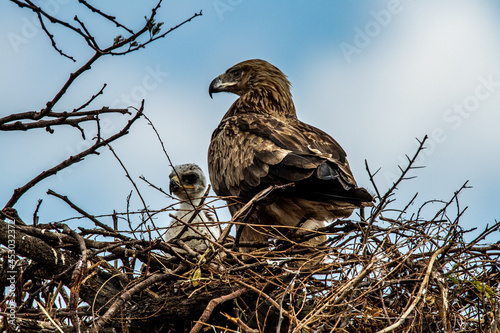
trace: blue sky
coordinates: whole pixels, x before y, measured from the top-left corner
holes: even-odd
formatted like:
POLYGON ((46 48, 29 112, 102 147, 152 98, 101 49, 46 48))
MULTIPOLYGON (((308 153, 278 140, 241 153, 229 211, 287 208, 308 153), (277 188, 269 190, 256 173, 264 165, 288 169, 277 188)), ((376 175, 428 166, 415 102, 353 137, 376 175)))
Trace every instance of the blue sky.
MULTIPOLYGON (((462 219, 464 227, 482 227, 500 217, 498 189, 500 185, 500 61, 500 7, 494 1, 340 1, 306 2, 222 0, 221 1, 165 1, 157 17, 167 29, 203 9, 203 15, 141 51, 122 57, 104 57, 79 79, 55 109, 61 111, 80 105, 107 83, 105 94, 92 103, 93 107, 139 105, 140 99, 145 98, 145 112, 158 129, 174 164, 195 162, 207 171, 206 153, 211 133, 236 96, 217 93, 212 101, 208 95, 208 86, 212 79, 236 63, 250 58, 261 58, 273 63, 289 76, 299 118, 328 132, 344 147, 358 184, 372 190, 364 165, 366 158, 373 170, 381 168, 376 182, 382 191, 390 187, 406 154, 413 154, 417 146, 416 137, 430 136, 428 147, 419 162, 427 167, 413 172, 418 178, 402 184, 393 207, 403 207, 415 192, 419 192, 418 203, 434 199, 448 200, 467 179, 472 187, 460 196, 461 205, 470 207, 462 219)), ((59 56, 33 19, 32 14, 7 1, 0 3, 0 89, 2 93, 0 117, 15 112, 41 109, 54 95, 71 72, 80 67, 92 55, 81 40, 73 34, 48 25, 62 49, 77 59, 75 63, 59 56)), ((125 210, 125 199, 132 187, 110 152, 103 148, 100 156, 91 156, 64 172, 42 182, 25 194, 16 206, 25 220, 30 221, 38 199, 44 199, 39 215, 42 223, 76 215, 61 202, 45 194, 48 188, 65 195, 86 210, 96 215, 125 210)), ((82 140, 79 131, 71 128, 56 128, 52 135, 43 130, 24 132, 0 132, 0 151, 3 155, 0 182, 0 201, 5 203, 14 190, 38 174, 88 146, 91 142, 82 140)), ((162 188, 168 188, 169 165, 154 134, 144 120, 131 127, 130 134, 114 144, 114 148, 142 189, 151 208, 161 208, 172 202, 148 188, 138 178, 141 174, 162 188)), ((115 36, 123 32, 67 0, 46 1, 54 14, 71 20, 76 13, 97 36, 102 46, 109 45, 115 36)), ((107 1, 105 9, 135 29, 141 26, 153 1, 107 1)), ((125 123, 119 116, 105 120, 110 133, 125 123)), ((138 200, 134 197, 134 208, 140 208, 138 200)), ((90 134, 93 126, 85 127, 90 134)), ((73 227, 83 222, 71 222, 73 227)))

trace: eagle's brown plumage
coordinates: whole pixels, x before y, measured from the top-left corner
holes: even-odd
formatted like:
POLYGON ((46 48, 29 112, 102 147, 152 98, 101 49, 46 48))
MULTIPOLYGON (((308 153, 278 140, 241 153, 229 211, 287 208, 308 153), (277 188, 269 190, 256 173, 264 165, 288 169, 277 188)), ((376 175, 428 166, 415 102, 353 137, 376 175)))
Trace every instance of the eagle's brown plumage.
MULTIPOLYGON (((312 126, 298 120, 290 89, 290 83, 279 69, 265 61, 255 59, 242 62, 232 67, 212 81, 209 90, 210 96, 216 92, 230 92, 240 95, 224 116, 212 136, 208 154, 209 175, 215 193, 220 196, 236 196, 241 203, 248 202, 254 195, 271 185, 282 185, 294 183, 294 185, 274 194, 272 200, 258 206, 248 222, 254 224, 295 226, 305 221, 302 228, 313 229, 324 226, 324 221, 350 216, 354 208, 368 205, 374 199, 364 188, 358 188, 346 159, 346 154, 340 145, 328 134, 312 126)), ((246 227, 241 234, 241 241, 263 240, 267 238, 262 229, 246 227)), ((241 208, 242 204, 230 205, 230 211, 232 215, 241 208)), ((323 241, 325 237, 317 237, 316 243, 323 241)))

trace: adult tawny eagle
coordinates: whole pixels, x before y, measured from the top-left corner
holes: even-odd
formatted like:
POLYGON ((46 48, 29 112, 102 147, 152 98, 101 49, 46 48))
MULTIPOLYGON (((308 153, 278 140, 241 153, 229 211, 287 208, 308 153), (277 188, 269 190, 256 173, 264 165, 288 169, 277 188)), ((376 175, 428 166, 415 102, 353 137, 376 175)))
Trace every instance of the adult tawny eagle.
MULTIPOLYGON (((264 60, 255 59, 241 62, 230 68, 211 82, 209 89, 210 96, 217 92, 231 92, 239 96, 226 113, 212 135, 208 153, 209 176, 215 193, 220 196, 236 196, 238 203, 229 207, 232 216, 255 195, 271 185, 295 184, 280 191, 275 191, 268 201, 257 206, 249 220, 248 224, 299 226, 306 229, 315 229, 324 226, 324 221, 350 216, 354 208, 368 205, 374 198, 363 188, 358 188, 348 164, 344 150, 331 136, 317 128, 298 120, 290 89, 290 83, 285 75, 277 68, 264 60)), ((263 228, 247 227, 241 233, 241 241, 261 241, 268 238, 263 228)), ((312 244, 324 241, 326 237, 318 237, 312 244)))

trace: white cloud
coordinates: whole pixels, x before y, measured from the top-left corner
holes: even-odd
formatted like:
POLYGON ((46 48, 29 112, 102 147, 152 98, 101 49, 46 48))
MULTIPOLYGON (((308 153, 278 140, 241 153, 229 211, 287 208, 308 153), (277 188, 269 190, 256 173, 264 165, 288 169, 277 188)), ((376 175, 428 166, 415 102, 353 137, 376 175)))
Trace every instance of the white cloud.
MULTIPOLYGON (((418 185, 429 184, 426 194, 432 196, 449 195, 466 180, 471 178, 471 183, 481 188, 482 192, 475 191, 474 202, 492 194, 484 192, 483 179, 478 174, 492 174, 489 180, 496 181, 496 186, 500 185, 500 179, 494 176, 498 169, 497 157, 500 152, 497 126, 500 122, 498 107, 500 99, 500 87, 494 87, 494 91, 462 119, 460 126, 453 126, 442 118, 445 111, 456 103, 462 103, 470 96, 474 96, 482 80, 492 77, 495 82, 500 82, 500 53, 499 24, 488 2, 453 1, 427 2, 403 2, 404 10, 364 49, 348 64, 338 48, 332 49, 330 54, 319 56, 306 66, 309 70, 303 74, 302 85, 294 84, 300 105, 299 112, 302 119, 317 124, 337 138, 348 152, 351 164, 357 173, 363 173, 360 178, 367 181, 364 171, 363 159, 367 158, 373 167, 397 173, 396 165, 405 153, 411 154, 415 146, 414 137, 420 137, 441 128, 441 143, 435 144, 435 153, 431 151, 422 162, 428 166, 428 170, 416 173, 423 177, 418 185)), ((494 208, 489 209, 489 216, 493 219, 494 208)))

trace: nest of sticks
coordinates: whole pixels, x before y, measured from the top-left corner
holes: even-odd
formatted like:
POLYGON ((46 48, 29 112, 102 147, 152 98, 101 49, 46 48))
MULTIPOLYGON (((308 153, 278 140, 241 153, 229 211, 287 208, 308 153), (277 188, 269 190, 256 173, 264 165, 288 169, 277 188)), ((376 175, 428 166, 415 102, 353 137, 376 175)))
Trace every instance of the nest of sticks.
MULTIPOLYGON (((244 212, 231 221, 218 222, 226 228, 218 241, 211 241, 207 250, 202 253, 189 247, 185 240, 175 239, 167 243, 158 236, 160 230, 138 230, 137 226, 148 222, 154 214, 166 214, 166 209, 140 214, 111 214, 108 218, 128 220, 129 230, 117 230, 100 221, 106 217, 95 217, 80 209, 65 197, 53 192, 96 226, 91 229, 72 229, 64 222, 55 222, 30 226, 21 221, 14 210, 3 210, 0 224, 1 256, 1 280, 5 291, 0 302, 2 313, 1 331, 10 332, 311 332, 500 332, 499 284, 500 280, 500 242, 486 242, 500 228, 500 222, 488 227, 471 241, 466 241, 468 231, 461 227, 459 221, 465 209, 460 208, 458 196, 467 186, 466 182, 448 201, 426 201, 415 212, 409 212, 417 197, 395 210, 394 194, 398 185, 406 179, 424 142, 405 168, 401 168, 401 177, 385 194, 379 193, 372 174, 367 166, 377 197, 376 205, 368 211, 358 213, 354 219, 335 221, 320 230, 297 233, 293 228, 269 227, 270 243, 240 243, 240 247, 257 248, 251 253, 241 253, 228 233, 233 225, 244 223, 244 212), (327 234, 327 242, 313 248, 307 246, 307 240, 319 234, 327 234), (9 235, 15 242, 15 253, 9 247, 9 235)), ((211 208, 219 198, 207 197, 202 206, 211 208)))

